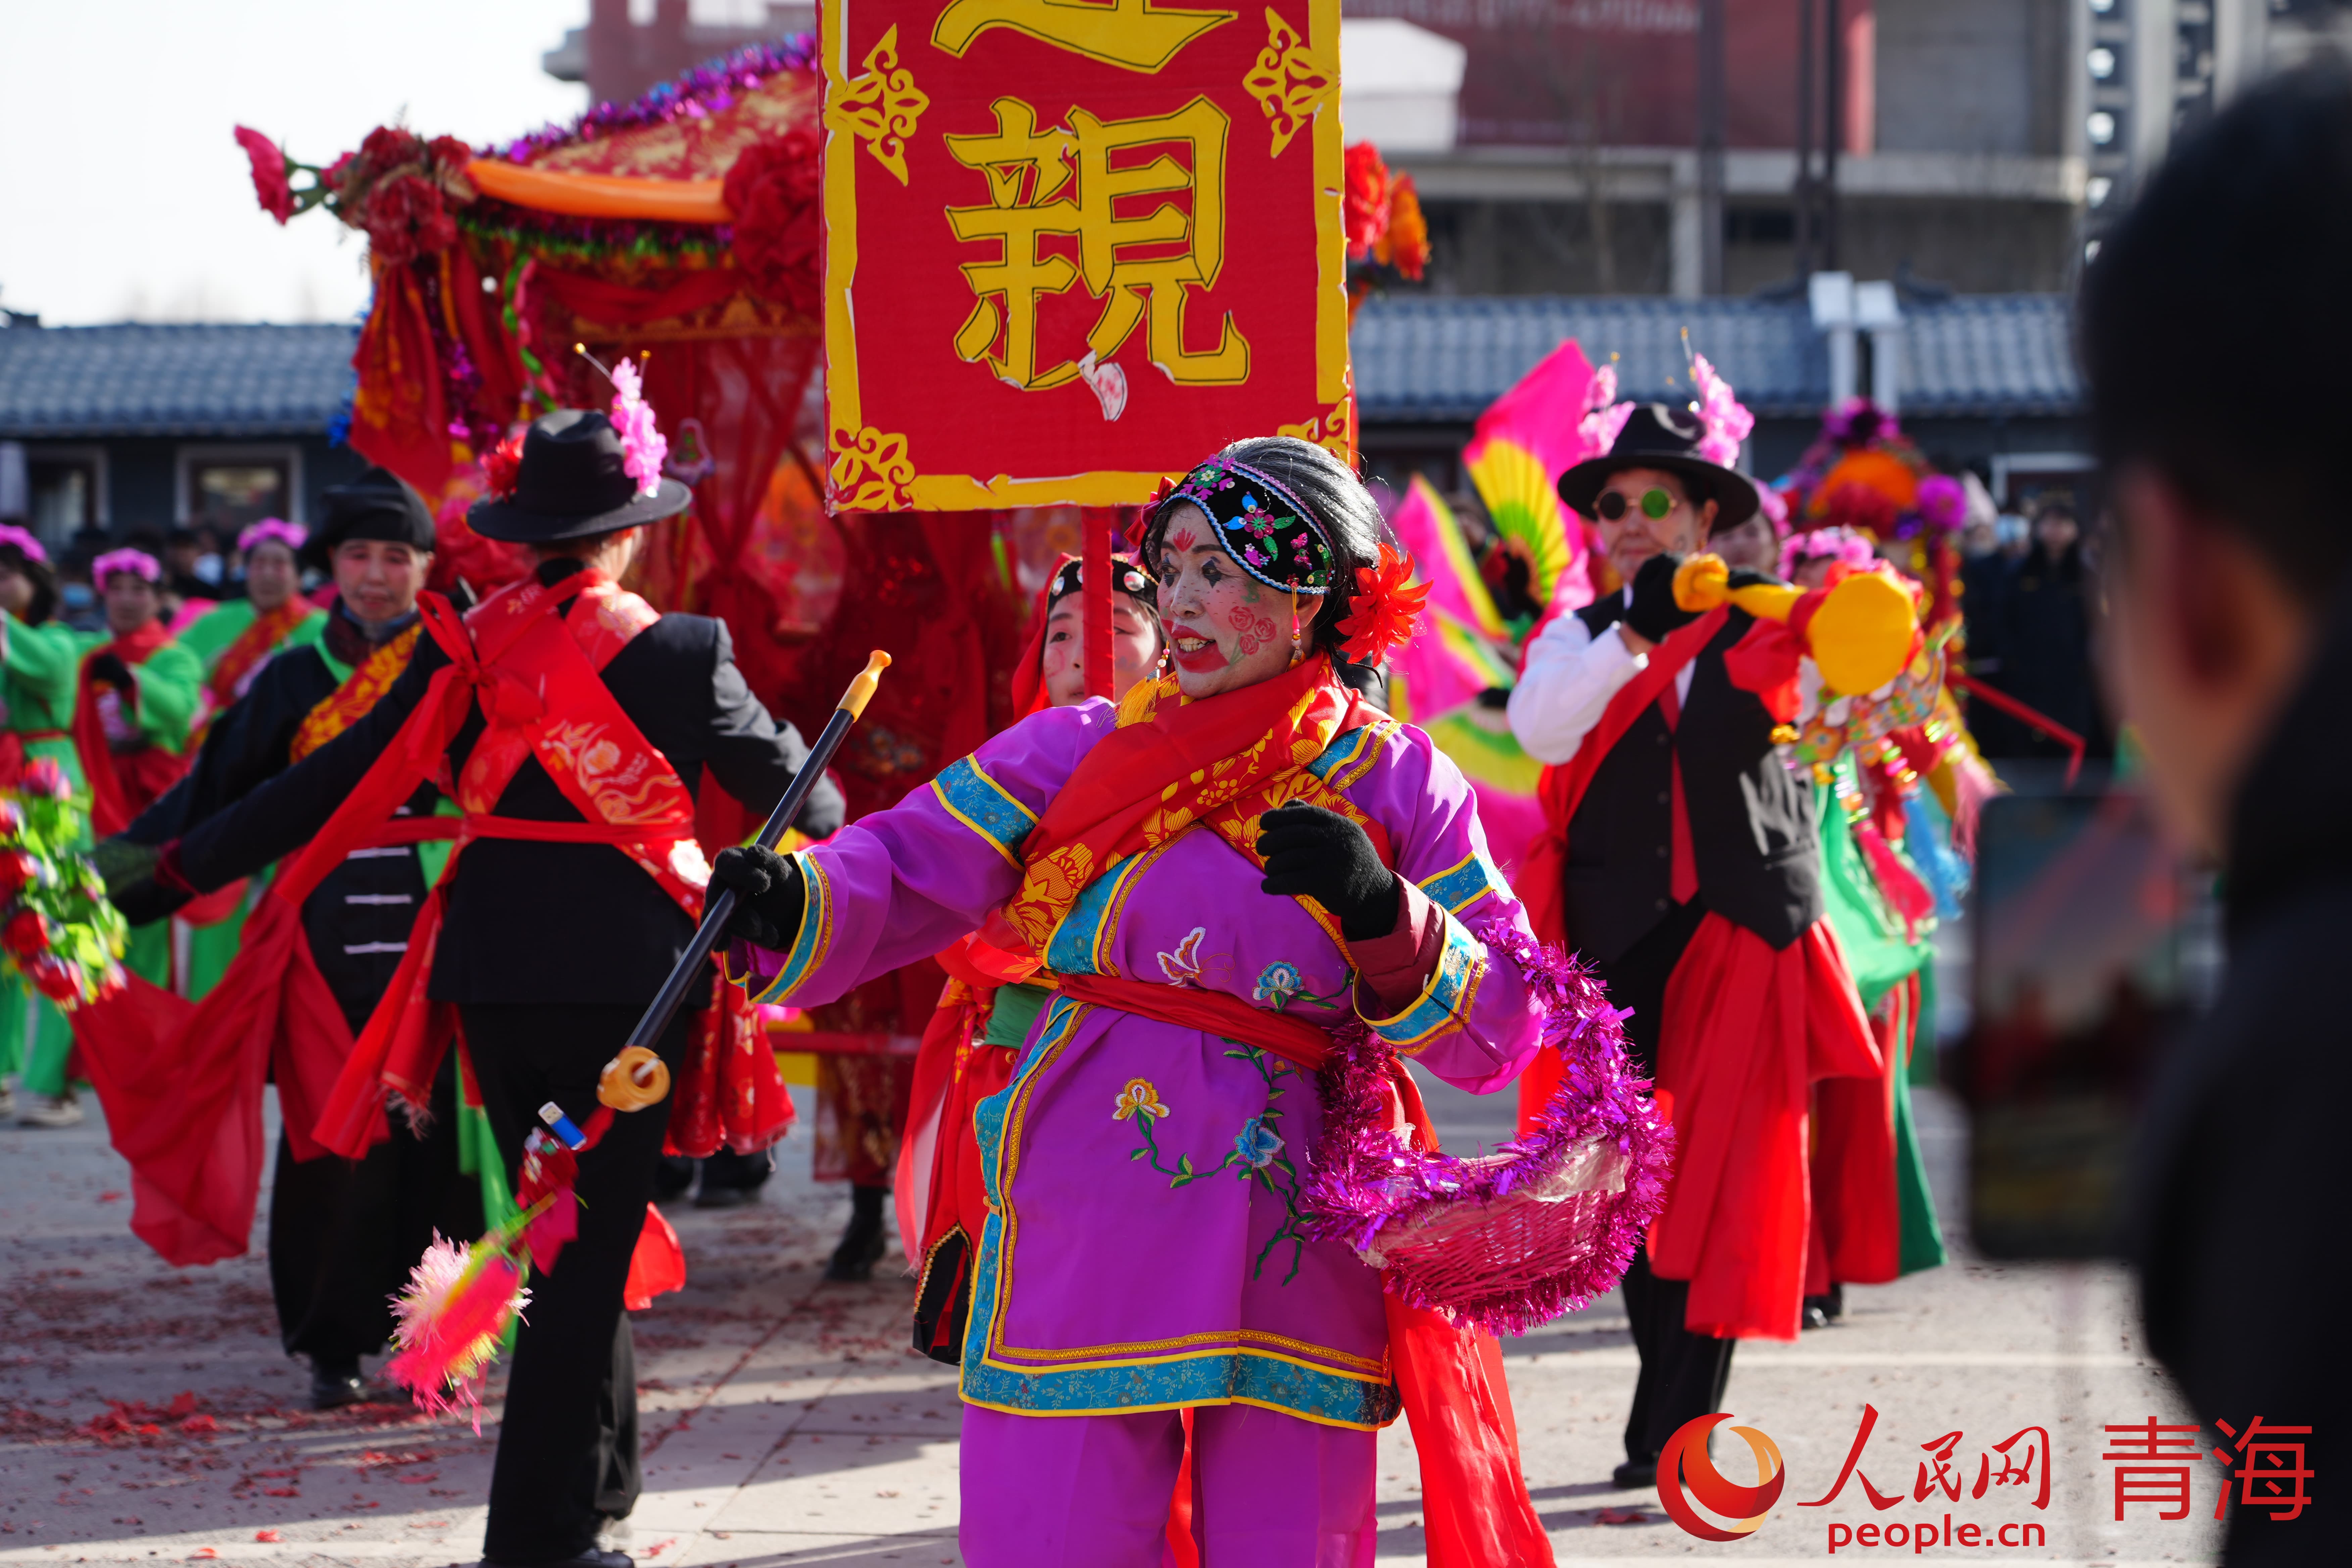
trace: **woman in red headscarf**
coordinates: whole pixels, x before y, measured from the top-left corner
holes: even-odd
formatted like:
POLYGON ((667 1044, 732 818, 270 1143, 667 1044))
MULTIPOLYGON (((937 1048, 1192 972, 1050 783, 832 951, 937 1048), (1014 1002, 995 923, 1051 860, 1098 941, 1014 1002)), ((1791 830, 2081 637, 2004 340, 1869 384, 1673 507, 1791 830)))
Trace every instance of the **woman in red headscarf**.
MULTIPOLYGON (((895 1194, 900 1237, 920 1275, 913 1342, 919 1351, 952 1364, 958 1361, 970 1303, 970 1262, 985 1213, 977 1146, 971 1135, 973 1106, 1008 1082, 1013 1057, 1052 992, 1050 981, 1037 983, 1038 960, 1018 942, 991 943, 986 927, 937 955, 950 976, 918 1057, 908 1136, 902 1141, 895 1194)), ((1081 703, 1088 697, 1082 655, 1086 616, 1080 560, 1065 555, 1038 596, 1029 640, 1011 678, 1018 715, 1081 703)), ((1152 577, 1130 559, 1113 557, 1114 700, 1157 670, 1167 648, 1152 577)))

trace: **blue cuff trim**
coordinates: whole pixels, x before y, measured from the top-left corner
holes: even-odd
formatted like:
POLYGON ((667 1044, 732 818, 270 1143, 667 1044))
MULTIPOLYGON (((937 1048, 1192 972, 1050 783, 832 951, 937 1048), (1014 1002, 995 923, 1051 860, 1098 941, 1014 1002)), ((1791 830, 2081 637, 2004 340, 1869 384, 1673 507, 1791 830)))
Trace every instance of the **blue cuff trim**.
POLYGON ((1503 879, 1482 853, 1475 850, 1459 864, 1418 884, 1430 899, 1452 914, 1460 914, 1479 899, 1504 887, 1503 879))
POLYGON ((1391 1018, 1363 1020, 1399 1054, 1414 1055, 1436 1037, 1466 1025, 1486 970, 1486 951, 1450 912, 1444 914, 1444 938, 1432 976, 1421 996, 1391 1018))
POLYGON ((953 763, 932 781, 931 788, 946 812, 983 838, 1016 868, 1023 865, 1019 851, 1027 833, 1035 826, 1036 817, 967 756, 953 763))
POLYGON ((827 879, 817 860, 803 852, 796 852, 786 858, 797 861, 803 879, 804 900, 802 922, 783 966, 768 988, 752 999, 757 1002, 786 1004, 790 994, 825 961, 834 930, 835 908, 827 879))

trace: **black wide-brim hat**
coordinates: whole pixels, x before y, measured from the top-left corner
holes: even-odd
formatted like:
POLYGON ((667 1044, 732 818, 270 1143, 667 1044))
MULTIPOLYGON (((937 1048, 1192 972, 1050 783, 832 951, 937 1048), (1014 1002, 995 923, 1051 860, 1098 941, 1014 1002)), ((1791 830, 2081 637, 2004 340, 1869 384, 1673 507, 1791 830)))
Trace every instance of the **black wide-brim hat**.
POLYGON ((560 409, 536 419, 526 433, 513 493, 476 501, 467 513, 469 526, 487 538, 519 543, 541 543, 595 535, 653 522, 683 511, 692 502, 692 491, 678 480, 664 477, 654 493, 639 494, 636 480, 625 471, 623 440, 605 413, 594 410, 560 409))
POLYGON ((1706 431, 1699 416, 1695 411, 1655 403, 1634 406, 1607 456, 1585 459, 1564 471, 1557 486, 1559 496, 1581 516, 1591 518, 1599 491, 1612 474, 1633 468, 1655 468, 1677 474, 1692 490, 1694 500, 1714 500, 1718 508, 1713 529, 1735 527, 1755 514, 1760 507, 1756 487, 1747 477, 1699 456, 1699 444, 1706 431))
POLYGON ((324 519, 310 531, 297 555, 301 565, 328 570, 337 545, 348 540, 362 539, 402 542, 423 553, 436 550, 436 528, 430 510, 415 489, 382 467, 372 467, 352 482, 329 488, 323 491, 324 519))

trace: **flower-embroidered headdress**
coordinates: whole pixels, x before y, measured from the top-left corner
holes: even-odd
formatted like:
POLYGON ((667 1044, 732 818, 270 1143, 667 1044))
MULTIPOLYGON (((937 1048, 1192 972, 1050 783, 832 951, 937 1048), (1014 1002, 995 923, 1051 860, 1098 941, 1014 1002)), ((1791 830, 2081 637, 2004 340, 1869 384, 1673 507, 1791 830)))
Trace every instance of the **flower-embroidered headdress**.
POLYGON ((300 525, 274 517, 262 519, 238 533, 236 543, 239 552, 249 552, 259 544, 274 541, 282 544, 292 552, 299 552, 308 536, 308 531, 300 525))
POLYGON ((45 548, 37 537, 28 531, 12 524, 0 523, 0 544, 14 545, 26 561, 47 563, 48 557, 45 548))
POLYGON ((1288 593, 1321 595, 1333 588, 1335 548, 1324 523, 1284 487, 1258 469, 1230 459, 1213 458, 1195 468, 1154 504, 1154 515, 1181 501, 1199 507, 1219 532, 1219 546, 1256 580, 1288 593))
POLYGON ((121 572, 128 572, 152 584, 161 582, 161 566, 153 556, 134 548, 123 548, 100 555, 91 564, 92 582, 102 591, 112 575, 121 572))

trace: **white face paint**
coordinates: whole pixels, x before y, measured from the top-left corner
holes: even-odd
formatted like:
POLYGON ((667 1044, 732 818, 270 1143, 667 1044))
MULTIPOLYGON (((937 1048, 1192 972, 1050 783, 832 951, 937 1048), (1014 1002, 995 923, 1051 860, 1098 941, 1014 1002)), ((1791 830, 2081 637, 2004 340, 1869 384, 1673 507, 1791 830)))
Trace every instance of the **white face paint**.
MULTIPOLYGON (((1175 509, 1163 533, 1156 570, 1160 580, 1160 605, 1180 689, 1187 698, 1197 699, 1253 685, 1287 668, 1291 663, 1293 596, 1264 584, 1245 572, 1215 542, 1215 531, 1200 508, 1185 502, 1175 509)), ((1295 599, 1300 638, 1321 604, 1320 595, 1298 595, 1295 599)))

